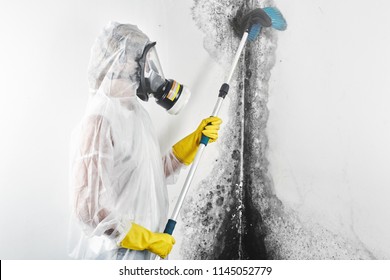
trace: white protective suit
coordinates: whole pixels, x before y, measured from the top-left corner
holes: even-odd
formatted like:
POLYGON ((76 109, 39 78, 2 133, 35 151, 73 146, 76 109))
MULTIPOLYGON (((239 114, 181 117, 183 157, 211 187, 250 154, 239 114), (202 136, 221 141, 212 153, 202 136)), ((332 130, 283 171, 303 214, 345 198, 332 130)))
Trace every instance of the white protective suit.
POLYGON ((69 251, 71 257, 79 259, 150 259, 155 256, 147 251, 134 251, 122 249, 118 252, 118 244, 125 236, 134 222, 154 232, 161 232, 167 220, 168 200, 166 184, 167 178, 177 174, 183 165, 170 151, 165 156, 161 155, 159 146, 150 117, 141 105, 136 93, 139 83, 138 65, 136 61, 141 55, 146 44, 150 42, 148 37, 133 25, 111 22, 98 37, 92 49, 88 75, 90 88, 92 93, 83 119, 72 135, 71 148, 71 185, 73 217, 71 224, 69 251))

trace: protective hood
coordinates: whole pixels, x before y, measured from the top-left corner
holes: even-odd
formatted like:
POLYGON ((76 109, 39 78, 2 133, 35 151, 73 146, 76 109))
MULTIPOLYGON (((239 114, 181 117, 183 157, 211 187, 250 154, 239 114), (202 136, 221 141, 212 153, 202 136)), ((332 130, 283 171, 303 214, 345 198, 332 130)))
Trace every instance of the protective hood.
POLYGON ((140 82, 139 67, 137 61, 142 55, 144 48, 151 41, 137 26, 129 24, 121 24, 114 22, 110 22, 103 30, 97 38, 92 48, 88 72, 88 77, 90 92, 94 95, 98 90, 102 90, 107 96, 116 97, 126 97, 135 96, 138 87, 140 82))

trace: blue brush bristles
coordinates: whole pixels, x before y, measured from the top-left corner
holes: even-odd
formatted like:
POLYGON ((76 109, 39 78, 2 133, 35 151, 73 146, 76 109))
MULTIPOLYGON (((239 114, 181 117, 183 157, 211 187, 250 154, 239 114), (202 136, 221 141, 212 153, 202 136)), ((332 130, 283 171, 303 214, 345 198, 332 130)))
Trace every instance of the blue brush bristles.
POLYGON ((267 7, 262 9, 266 12, 269 17, 271 18, 272 22, 272 27, 278 30, 282 31, 286 29, 287 27, 287 23, 280 11, 277 8, 273 7, 267 7))
MULTIPOLYGON (((280 11, 275 7, 266 7, 262 9, 268 16, 271 20, 272 25, 270 26, 275 29, 281 31, 285 30, 287 27, 287 23, 280 11)), ((260 23, 256 23, 251 26, 248 32, 248 40, 252 42, 256 40, 260 33, 262 29, 262 27, 260 23)))
POLYGON ((252 42, 256 40, 256 39, 260 33, 261 32, 261 28, 262 28, 260 24, 255 24, 253 25, 252 25, 249 31, 248 36, 248 40, 252 42))

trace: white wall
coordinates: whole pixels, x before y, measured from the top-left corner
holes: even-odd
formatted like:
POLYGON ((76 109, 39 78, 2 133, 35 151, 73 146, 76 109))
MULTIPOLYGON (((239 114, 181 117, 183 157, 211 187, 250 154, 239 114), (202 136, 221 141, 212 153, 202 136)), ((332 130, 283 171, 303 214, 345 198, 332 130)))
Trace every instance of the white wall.
POLYGON ((378 258, 390 258, 390 179, 389 175, 390 157, 390 85, 388 81, 390 72, 390 25, 387 14, 390 4, 386 1, 312 1, 306 0, 296 1, 278 0, 277 4, 288 20, 288 30, 279 34, 276 65, 272 72, 269 103, 270 115, 268 124, 270 168, 276 193, 284 203, 300 213, 304 219, 313 220, 322 224, 336 233, 353 237, 360 241, 378 258))
MULTIPOLYGON (((90 48, 100 29, 110 20, 137 24, 152 40, 156 40, 165 74, 189 85, 194 95, 192 99, 195 105, 178 117, 169 116, 152 103, 146 105, 156 123, 163 150, 194 128, 202 117, 210 115, 223 73, 203 49, 203 34, 195 27, 190 14, 191 1, 169 0, 97 1, 42 1, 2 1, 0 9, 0 33, 2 37, 0 48, 0 81, 2 86, 0 108, 0 173, 0 259, 65 259, 68 215, 68 144, 70 133, 83 114, 88 92, 86 74, 90 48)), ((390 160, 390 141, 389 84, 385 82, 389 69, 389 24, 386 20, 388 3, 380 0, 367 4, 362 1, 294 1, 280 0, 276 2, 289 21, 289 29, 279 35, 276 66, 272 72, 269 103, 270 115, 268 130, 270 143, 269 160, 276 193, 286 205, 298 211, 307 219, 315 219, 335 231, 349 235, 356 235, 377 257, 390 258, 389 195, 389 180, 386 170, 390 160)), ((211 147, 201 168, 200 174, 217 154, 211 147)), ((183 178, 170 190, 171 202, 175 199, 183 178)), ((175 248, 171 256, 179 257, 175 248)))

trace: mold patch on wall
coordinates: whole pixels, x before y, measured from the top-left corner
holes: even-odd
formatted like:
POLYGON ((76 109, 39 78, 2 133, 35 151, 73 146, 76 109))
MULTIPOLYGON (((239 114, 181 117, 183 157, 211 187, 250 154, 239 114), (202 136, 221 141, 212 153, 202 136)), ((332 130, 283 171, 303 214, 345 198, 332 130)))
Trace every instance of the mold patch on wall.
MULTIPOLYGON (((197 190, 186 199, 181 216, 184 223, 184 237, 180 254, 186 259, 369 259, 374 257, 357 238, 353 240, 336 234, 314 222, 301 222, 298 214, 291 209, 286 208, 273 192, 272 180, 268 171, 267 151, 268 143, 266 132, 268 113, 267 105, 268 97, 268 83, 275 60, 276 33, 267 28, 256 41, 247 45, 232 80, 229 94, 230 104, 228 120, 224 120, 223 135, 218 142, 221 157, 215 162, 210 176, 206 178, 197 186, 192 187, 197 190)), ((244 14, 254 8, 275 5, 274 1, 251 1, 195 0, 192 12, 196 24, 205 34, 204 47, 214 59, 226 69, 230 69, 230 64, 238 47, 240 39, 235 34, 231 25, 235 17, 244 14)))

